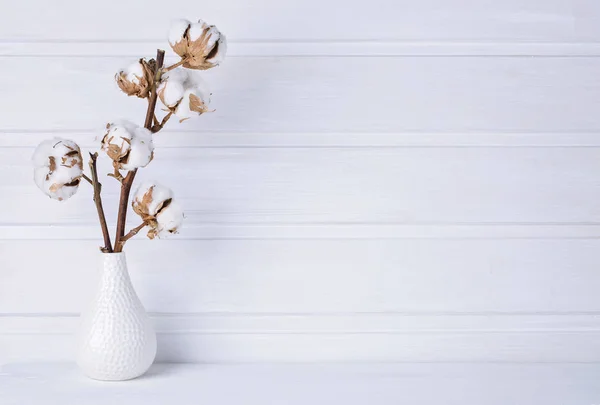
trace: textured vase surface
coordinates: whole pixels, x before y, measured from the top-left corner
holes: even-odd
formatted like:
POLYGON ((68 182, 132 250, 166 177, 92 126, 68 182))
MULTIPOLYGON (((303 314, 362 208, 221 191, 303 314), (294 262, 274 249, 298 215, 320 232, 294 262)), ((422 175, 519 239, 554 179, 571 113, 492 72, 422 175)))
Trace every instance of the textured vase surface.
POLYGON ((153 362, 156 354, 156 335, 149 318, 134 289, 130 279, 124 253, 107 253, 101 255, 101 261, 99 283, 95 297, 87 311, 82 313, 78 341, 77 364, 88 377, 99 380, 118 381, 136 378, 146 372, 153 362))

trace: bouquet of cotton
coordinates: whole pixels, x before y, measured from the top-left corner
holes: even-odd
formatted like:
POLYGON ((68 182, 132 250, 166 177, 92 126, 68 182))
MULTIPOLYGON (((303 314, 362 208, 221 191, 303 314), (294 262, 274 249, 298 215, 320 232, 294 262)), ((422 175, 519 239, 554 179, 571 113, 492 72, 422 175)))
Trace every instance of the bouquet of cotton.
POLYGON ((105 174, 117 180, 120 188, 114 238, 111 238, 102 200, 102 187, 98 173, 98 152, 89 153, 89 176, 85 174, 81 149, 73 140, 56 138, 44 141, 36 149, 32 157, 35 183, 42 192, 52 199, 62 201, 69 199, 78 191, 82 182, 89 183, 103 236, 102 255, 102 273, 97 293, 88 312, 83 314, 77 362, 86 375, 97 380, 127 380, 143 374, 153 362, 156 352, 156 336, 151 323, 133 288, 128 274, 123 251, 126 242, 146 227, 148 239, 163 238, 180 231, 184 217, 183 210, 172 190, 153 180, 145 180, 137 187, 131 202, 132 208, 142 222, 126 231, 131 191, 137 172, 161 156, 154 149, 153 135, 161 130, 172 116, 182 122, 211 111, 209 107, 211 94, 206 84, 199 75, 205 70, 215 67, 223 61, 227 46, 225 37, 217 28, 202 21, 178 20, 172 26, 168 35, 169 44, 179 59, 169 66, 164 65, 165 51, 158 49, 155 59, 141 58, 115 74, 115 81, 121 91, 127 95, 147 100, 146 116, 141 125, 122 119, 109 121, 99 137, 98 150, 111 161, 112 167, 105 174), (156 106, 159 101, 165 106, 162 118, 157 117, 156 106))
MULTIPOLYGON (((143 227, 149 227, 148 237, 152 239, 156 237, 160 238, 179 230, 183 216, 180 206, 171 196, 165 210, 142 215, 143 223, 129 232, 125 232, 129 195, 138 169, 146 167, 154 158, 153 134, 161 130, 173 115, 181 122, 211 111, 209 107, 211 94, 199 71, 217 66, 223 61, 227 47, 226 38, 216 27, 201 20, 194 22, 179 20, 173 23, 168 35, 169 44, 179 57, 178 61, 169 66, 164 66, 164 51, 158 49, 156 59, 141 58, 115 74, 115 80, 118 86, 125 94, 148 100, 148 107, 143 127, 126 120, 116 120, 107 124, 98 148, 112 160, 113 169, 108 175, 121 182, 121 189, 114 244, 109 234, 100 195, 101 187, 97 173, 97 154, 90 154, 90 177, 83 172, 83 160, 79 146, 73 141, 58 138, 42 142, 35 151, 33 158, 35 183, 48 197, 61 201, 67 200, 76 193, 82 179, 91 183, 105 244, 100 248, 104 253, 121 252, 127 240, 134 236, 143 227), (159 121, 155 112, 158 99, 164 105, 166 113, 159 121)), ((139 189, 151 196, 164 189, 155 182, 151 182, 154 186, 139 189)))

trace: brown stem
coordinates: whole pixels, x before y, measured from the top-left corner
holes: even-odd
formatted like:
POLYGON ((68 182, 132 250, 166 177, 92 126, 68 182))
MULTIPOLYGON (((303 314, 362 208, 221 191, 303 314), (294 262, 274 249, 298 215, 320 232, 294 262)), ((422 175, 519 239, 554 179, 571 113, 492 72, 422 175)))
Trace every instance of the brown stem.
MULTIPOLYGON (((125 243, 120 243, 124 236, 125 226, 130 192, 137 170, 136 168, 127 174, 122 182, 120 196, 115 243, 115 252, 121 252, 124 244, 125 243)), ((157 100, 156 86, 160 79, 162 72, 162 68, 164 61, 165 50, 157 50, 155 77, 151 87, 149 102, 145 120, 144 127, 150 130, 152 127, 152 123, 157 100)))
POLYGON ((101 189, 102 185, 98 180, 97 167, 96 162, 98 155, 97 153, 90 153, 90 158, 89 165, 91 170, 92 180, 91 179, 94 190, 93 200, 96 206, 101 227, 104 240, 104 247, 101 247, 100 250, 105 253, 113 253, 110 237, 102 204, 101 195, 101 189))
POLYGON ((156 71, 155 75, 154 80, 151 87, 151 92, 147 110, 145 122, 144 127, 150 130, 152 123, 153 119, 157 101, 157 84, 159 83, 162 73, 162 68, 164 61, 165 50, 157 50, 156 67, 156 71))
POLYGON ((125 235, 124 235, 118 243, 118 248, 116 245, 116 249, 122 250, 125 243, 128 240, 135 236, 140 230, 144 228, 147 224, 148 223, 144 222, 143 223, 132 229, 125 235))
POLYGON ((124 178, 121 174, 116 165, 114 168, 114 173, 111 173, 107 174, 107 176, 115 178, 115 179, 121 183, 122 183, 124 178))
POLYGON ((82 178, 87 181, 87 182, 93 186, 93 182, 88 176, 83 173, 82 174, 82 178))
POLYGON ((180 61, 170 66, 166 67, 162 69, 162 72, 165 73, 182 65, 186 62, 186 59, 181 59, 180 61))
POLYGON ((169 111, 169 113, 163 118, 161 122, 154 125, 151 130, 154 133, 160 131, 171 117, 173 115, 173 111, 169 111))

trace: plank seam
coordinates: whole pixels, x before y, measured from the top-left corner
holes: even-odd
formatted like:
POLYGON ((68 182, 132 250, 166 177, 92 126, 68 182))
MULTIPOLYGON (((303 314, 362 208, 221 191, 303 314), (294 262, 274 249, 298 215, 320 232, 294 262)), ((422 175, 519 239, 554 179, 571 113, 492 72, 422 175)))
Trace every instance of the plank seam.
MULTIPOLYGON (((425 41, 371 40, 362 41, 352 40, 284 40, 280 41, 264 40, 250 40, 246 41, 229 41, 228 57, 554 57, 600 57, 600 42, 550 42, 514 41, 510 42, 486 41, 425 41)), ((107 57, 136 56, 153 51, 157 47, 168 48, 167 40, 140 40, 136 41, 118 40, 105 41, 95 40, 78 41, 60 40, 18 40, 2 39, 0 43, 0 57, 107 57)))

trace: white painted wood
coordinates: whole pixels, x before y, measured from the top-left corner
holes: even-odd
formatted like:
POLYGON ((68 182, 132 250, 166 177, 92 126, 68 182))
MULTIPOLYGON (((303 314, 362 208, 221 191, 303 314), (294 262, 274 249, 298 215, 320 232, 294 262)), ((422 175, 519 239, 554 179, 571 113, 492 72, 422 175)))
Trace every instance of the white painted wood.
MULTIPOLYGON (((220 68, 205 72, 217 111, 158 134, 156 160, 139 178, 155 177, 172 186, 188 212, 183 233, 169 241, 147 241, 142 239, 129 243, 132 278, 160 330, 160 360, 197 362, 334 361, 600 362, 599 236, 600 237, 600 4, 591 0, 372 0, 369 4, 356 1, 223 0, 199 5, 191 0, 62 2, 26 0, 4 7, 0 16, 0 361, 72 360, 72 337, 77 315, 91 292, 99 234, 85 183, 79 194, 65 205, 46 200, 34 187, 29 161, 34 145, 50 136, 70 137, 89 149, 107 121, 125 116, 139 122, 146 107, 140 100, 124 97, 111 80, 117 70, 139 56, 152 56, 157 46, 166 47, 165 34, 170 18, 199 15, 226 32, 230 41, 229 57, 220 68)), ((577 403, 560 396, 561 385, 548 380, 554 395, 529 397, 526 371, 504 370, 512 377, 520 377, 509 389, 491 391, 500 403, 577 403)), ((104 198, 110 223, 115 217, 117 183, 104 179, 104 198)), ((345 402, 342 396, 324 393, 327 402, 345 402)), ((455 387, 462 377, 440 379, 455 387)), ((435 395, 431 376, 424 393, 435 395)), ((576 382, 589 381, 573 368, 576 382)), ((476 403, 494 403, 472 394, 476 403)), ((301 402, 309 396, 285 395, 301 402)), ((341 385, 369 389, 349 381, 341 385)), ((572 383, 564 393, 579 392, 572 383)), ((492 387, 480 379, 478 387, 492 387)))
POLYGON ((148 376, 123 384, 90 381, 79 376, 73 367, 65 364, 16 364, 3 367, 0 382, 6 388, 0 391, 0 399, 4 405, 62 405, 80 402, 83 397, 88 405, 109 405, 117 401, 133 405, 158 405, 166 402, 181 405, 196 405, 200 399, 213 404, 284 404, 295 405, 341 403, 351 405, 374 403, 385 405, 408 403, 417 405, 450 404, 472 405, 539 404, 555 405, 574 404, 596 404, 600 394, 600 389, 597 383, 598 366, 582 364, 486 365, 413 365, 361 365, 355 364, 333 365, 200 365, 164 364, 155 366, 148 376))
POLYGON ((260 40, 296 41, 301 40, 385 40, 394 39, 459 41, 464 40, 539 41, 592 41, 600 39, 600 11, 595 0, 506 0, 502 1, 444 0, 374 0, 368 3, 356 0, 302 0, 285 1, 263 0, 249 2, 242 0, 225 0, 200 4, 192 0, 172 0, 167 6, 159 0, 146 1, 142 4, 136 0, 109 1, 87 4, 74 0, 63 0, 58 5, 34 0, 25 0, 6 8, 0 18, 0 38, 4 40, 39 41, 121 41, 157 40, 165 37, 170 19, 198 16, 218 26, 228 34, 231 39, 239 41, 260 40))
MULTIPOLYGON (((221 334, 239 335, 252 334, 275 335, 308 334, 322 335, 327 334, 435 334, 452 333, 471 334, 494 333, 580 333, 600 333, 600 312, 558 312, 552 313, 518 312, 489 312, 485 313, 447 312, 383 312, 321 313, 317 312, 293 313, 245 313, 223 312, 188 313, 150 313, 153 324, 158 333, 165 335, 194 334, 204 335, 221 334)), ((77 314, 57 313, 44 315, 18 314, 0 314, 0 335, 49 335, 75 334, 79 320, 77 314)))
MULTIPOLYGON (((133 241, 129 247, 128 259, 132 280, 145 307, 151 312, 183 313, 188 312, 267 313, 443 312, 600 312, 597 286, 600 282, 598 239, 585 240, 413 239, 387 240, 279 240, 275 238, 270 240, 211 240, 133 241)), ((98 241, 3 241, 0 246, 4 258, 2 266, 3 282, 0 286, 0 307, 3 313, 37 314, 78 313, 94 290, 98 241), (58 259, 67 255, 70 265, 64 266, 58 259), (40 269, 40 257, 45 259, 40 269)))
MULTIPOLYGON (((550 363, 561 362, 600 363, 600 333, 567 331, 535 333, 508 331, 500 331, 492 333, 459 333, 447 331, 442 333, 412 333, 398 334, 361 332, 357 333, 322 334, 307 333, 279 334, 262 331, 257 333, 239 334, 205 334, 191 333, 159 334, 157 360, 161 362, 205 363, 340 363, 356 362, 365 363, 396 363, 400 362, 425 363, 550 363)), ((62 332, 57 334, 0 334, 0 363, 48 361, 72 362, 75 355, 74 350, 75 342, 73 335, 62 332)))
MULTIPOLYGON (((587 362, 600 360, 598 314, 567 313, 559 314, 539 314, 491 313, 487 314, 445 313, 418 314, 414 313, 294 314, 283 315, 261 314, 209 313, 205 314, 154 314, 153 318, 158 331, 159 350, 158 357, 159 361, 198 362, 224 362, 291 361, 295 362, 334 361, 417 361, 421 362, 474 361, 580 361, 587 362)), ((77 317, 64 315, 42 317, 12 315, 0 317, 0 364, 18 361, 72 361, 74 347, 74 332, 78 324, 77 317)))
MULTIPOLYGON (((311 223, 281 223, 263 224, 241 223, 234 224, 222 223, 203 223, 197 224, 189 223, 179 234, 168 237, 173 241, 232 240, 312 240, 315 244, 322 240, 404 240, 408 239, 459 240, 556 240, 589 239, 600 237, 600 225, 592 223, 584 224, 539 224, 523 223, 501 224, 455 224, 451 223, 423 224, 357 224, 349 223, 333 224, 311 223)), ((45 240, 60 240, 66 242, 76 240, 85 240, 100 243, 98 224, 84 224, 80 225, 66 224, 11 224, 0 226, 0 240, 20 240, 25 241, 34 240, 43 244, 45 240)), ((126 225, 129 230, 140 223, 130 222, 126 225)), ((194 217, 188 217, 188 222, 193 222, 194 217)), ((114 227, 109 228, 114 234, 114 227)), ((144 237, 138 236, 138 241, 144 237)))
MULTIPOLYGON (((600 132, 562 132, 558 133, 548 132, 543 133, 529 132, 525 133, 503 132, 480 132, 470 131, 458 133, 450 132, 399 132, 395 133, 377 132, 364 133, 356 132, 327 132, 323 133, 311 132, 270 133, 252 132, 226 132, 194 130, 172 130, 178 127, 174 125, 171 130, 167 129, 157 134, 153 140, 156 148, 203 148, 236 149, 252 148, 261 149, 293 148, 300 149, 341 149, 364 148, 372 149, 415 148, 531 148, 535 147, 558 148, 600 147, 600 132)), ((53 131, 7 131, 0 133, 0 147, 34 148, 42 141, 56 136, 69 138, 78 143, 82 148, 91 150, 98 147, 98 131, 73 130, 53 131)))
MULTIPOLYGON (((462 41, 352 40, 305 40, 299 41, 259 40, 257 41, 228 41, 227 59, 241 57, 348 57, 389 56, 420 57, 443 56, 461 57, 465 56, 482 57, 594 57, 600 56, 600 42, 539 42, 462 41)), ((93 56, 137 58, 141 55, 153 55, 157 48, 170 50, 165 40, 115 42, 82 42, 60 41, 44 42, 14 41, 0 42, 0 56, 11 57, 84 57, 93 56)))
MULTIPOLYGON (((305 58, 249 57, 228 59, 222 66, 204 73, 213 91, 213 106, 218 111, 179 125, 171 122, 167 127, 204 132, 267 132, 271 133, 300 132, 461 132, 465 131, 496 132, 597 132, 600 127, 600 117, 595 106, 600 105, 600 58, 481 58, 459 57, 421 58, 358 57, 340 58, 309 57, 305 58)), ((12 112, 3 117, 0 131, 97 130, 101 132, 107 121, 125 117, 140 121, 145 111, 145 102, 122 95, 113 82, 114 73, 131 59, 125 58, 10 58, 3 58, 3 68, 13 74, 0 76, 0 88, 11 97, 0 98, 0 109, 12 112), (44 109, 34 109, 39 100, 52 100, 44 109), (32 107, 36 113, 31 119, 32 107)))
MULTIPOLYGON (((307 223, 447 224, 498 223, 551 224, 600 222, 597 202, 600 197, 600 182, 596 175, 600 170, 600 149, 596 148, 339 148, 240 148, 173 148, 157 149, 153 163, 139 175, 139 179, 156 179, 171 186, 188 214, 188 225, 211 223, 307 223)), ((95 224, 95 207, 90 198, 91 190, 84 183, 76 196, 64 204, 48 200, 31 181, 30 148, 0 149, 0 167, 5 176, 4 190, 19 196, 19 210, 11 209, 15 202, 8 198, 0 201, 0 221, 6 225, 54 223, 95 224)), ((119 187, 116 181, 106 177, 103 197, 109 218, 116 218, 119 187)), ((110 172, 110 163, 104 160, 104 172, 110 172)))

